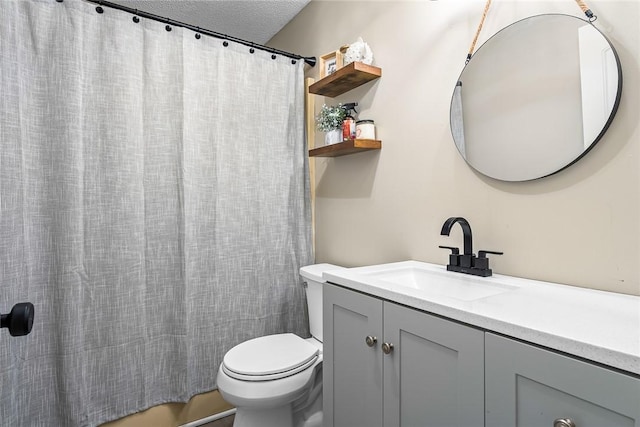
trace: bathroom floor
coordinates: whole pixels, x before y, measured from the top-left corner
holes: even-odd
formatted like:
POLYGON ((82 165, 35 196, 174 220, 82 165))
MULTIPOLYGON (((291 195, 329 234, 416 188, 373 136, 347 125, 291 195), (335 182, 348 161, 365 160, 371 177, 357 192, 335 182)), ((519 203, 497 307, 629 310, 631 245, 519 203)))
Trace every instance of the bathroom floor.
POLYGON ((210 423, 204 424, 200 427, 232 427, 233 425, 234 419, 234 415, 229 416, 216 421, 210 423))

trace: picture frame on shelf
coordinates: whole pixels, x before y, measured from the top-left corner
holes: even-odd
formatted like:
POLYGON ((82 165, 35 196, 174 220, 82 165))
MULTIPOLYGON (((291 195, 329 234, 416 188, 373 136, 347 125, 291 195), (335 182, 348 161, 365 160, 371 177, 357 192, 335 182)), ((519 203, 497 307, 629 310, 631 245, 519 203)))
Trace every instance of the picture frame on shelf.
POLYGON ((343 66, 343 53, 339 50, 337 50, 320 56, 319 65, 320 79, 328 76, 332 74, 343 66))

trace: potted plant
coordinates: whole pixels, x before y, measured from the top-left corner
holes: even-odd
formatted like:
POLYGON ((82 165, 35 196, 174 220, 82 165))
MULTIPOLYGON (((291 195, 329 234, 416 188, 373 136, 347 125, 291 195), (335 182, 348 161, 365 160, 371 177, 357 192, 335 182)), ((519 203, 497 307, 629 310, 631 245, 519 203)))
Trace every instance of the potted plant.
POLYGON ((324 104, 316 118, 317 129, 325 133, 325 145, 335 144, 342 141, 342 125, 347 113, 341 103, 336 106, 328 106, 324 104))

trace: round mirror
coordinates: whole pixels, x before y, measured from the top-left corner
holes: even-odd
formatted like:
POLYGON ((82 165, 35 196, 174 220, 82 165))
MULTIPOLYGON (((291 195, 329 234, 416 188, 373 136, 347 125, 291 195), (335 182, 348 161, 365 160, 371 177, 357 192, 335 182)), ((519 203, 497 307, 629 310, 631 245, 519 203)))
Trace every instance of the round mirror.
POLYGON ((467 163, 482 174, 502 181, 526 181, 550 175, 567 167, 585 155, 603 135, 614 117, 620 100, 622 85, 622 75, 618 54, 605 36, 589 22, 573 16, 552 14, 535 16, 516 22, 497 33, 480 47, 462 71, 452 97, 450 116, 451 129, 456 146, 467 163))

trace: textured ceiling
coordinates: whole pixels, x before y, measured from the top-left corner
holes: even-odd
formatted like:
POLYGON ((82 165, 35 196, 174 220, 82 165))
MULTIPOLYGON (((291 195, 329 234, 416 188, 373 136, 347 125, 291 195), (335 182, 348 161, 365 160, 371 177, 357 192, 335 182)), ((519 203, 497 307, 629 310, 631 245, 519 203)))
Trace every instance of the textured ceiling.
POLYGON ((171 19, 202 28, 260 44, 264 44, 304 8, 310 0, 155 0, 110 0, 111 2, 171 19))

